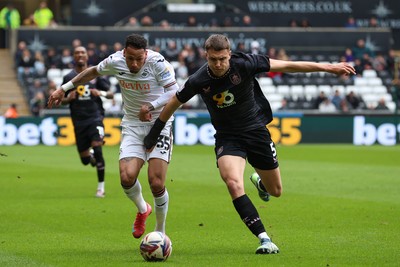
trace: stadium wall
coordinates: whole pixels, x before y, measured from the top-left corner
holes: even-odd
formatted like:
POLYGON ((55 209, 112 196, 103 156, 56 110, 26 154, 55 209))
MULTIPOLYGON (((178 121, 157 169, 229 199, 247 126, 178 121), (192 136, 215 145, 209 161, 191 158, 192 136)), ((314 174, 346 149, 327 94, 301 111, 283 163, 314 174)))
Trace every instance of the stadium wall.
MULTIPOLYGON (((268 126, 273 139, 277 144, 288 145, 295 145, 305 143, 347 144, 362 145, 372 145, 377 144, 387 146, 392 146, 400 143, 400 116, 396 114, 349 114, 345 115, 327 114, 283 113, 276 113, 274 119, 268 126)), ((49 146, 67 146, 76 144, 72 124, 70 117, 60 116, 52 116, 43 118, 31 117, 12 119, 0 118, 0 145, 13 145, 17 144, 32 146, 43 144, 49 146)), ((187 113, 176 113, 174 124, 174 144, 179 145, 193 145, 197 144, 214 145, 214 129, 210 122, 208 113, 185 112, 187 113)), ((117 117, 108 117, 104 119, 106 138, 105 136, 106 145, 119 145, 121 136, 120 125, 121 119, 117 117)))

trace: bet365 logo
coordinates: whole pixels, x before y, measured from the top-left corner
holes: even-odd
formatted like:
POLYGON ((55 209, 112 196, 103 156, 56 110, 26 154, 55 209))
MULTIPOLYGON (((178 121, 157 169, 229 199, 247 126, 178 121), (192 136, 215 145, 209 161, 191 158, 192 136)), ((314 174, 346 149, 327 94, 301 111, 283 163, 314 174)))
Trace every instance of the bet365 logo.
POLYGON ((223 108, 236 104, 236 103, 234 100, 234 95, 227 90, 225 91, 217 94, 213 96, 213 99, 216 103, 218 108, 223 108))

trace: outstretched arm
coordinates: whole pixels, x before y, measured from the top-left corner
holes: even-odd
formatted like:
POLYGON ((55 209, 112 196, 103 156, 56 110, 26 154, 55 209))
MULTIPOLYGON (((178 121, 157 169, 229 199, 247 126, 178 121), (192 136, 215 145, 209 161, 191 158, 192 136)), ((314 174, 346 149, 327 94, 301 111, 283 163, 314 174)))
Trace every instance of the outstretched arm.
POLYGON ((273 72, 327 72, 332 73, 338 75, 345 75, 356 74, 355 70, 350 64, 341 62, 341 63, 332 64, 330 63, 321 63, 305 61, 286 61, 280 60, 270 59, 270 67, 271 65, 270 71, 273 72))
POLYGON ((48 107, 51 108, 55 105, 59 105, 61 102, 64 96, 65 92, 66 92, 74 88, 79 85, 83 84, 101 75, 97 72, 96 66, 92 67, 88 68, 80 73, 76 76, 70 81, 68 83, 64 84, 50 95, 48 103, 48 107))
POLYGON ((173 114, 182 104, 175 95, 169 100, 169 101, 164 108, 155 122, 152 128, 149 133, 144 139, 144 144, 147 150, 151 151, 156 144, 157 142, 158 137, 160 134, 165 125, 168 120, 173 114))

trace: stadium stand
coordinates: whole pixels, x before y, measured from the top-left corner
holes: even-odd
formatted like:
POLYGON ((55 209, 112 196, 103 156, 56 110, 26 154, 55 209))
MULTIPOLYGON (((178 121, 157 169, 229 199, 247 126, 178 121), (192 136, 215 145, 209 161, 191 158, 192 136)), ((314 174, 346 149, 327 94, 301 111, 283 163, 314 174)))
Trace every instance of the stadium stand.
POLYGON ((16 77, 16 73, 13 67, 14 65, 14 61, 8 49, 0 49, 0 57, 2 60, 0 66, 0 106, 1 116, 5 112, 9 105, 9 104, 14 103, 17 105, 18 111, 20 116, 24 116, 31 115, 24 95, 23 90, 18 83, 16 77))

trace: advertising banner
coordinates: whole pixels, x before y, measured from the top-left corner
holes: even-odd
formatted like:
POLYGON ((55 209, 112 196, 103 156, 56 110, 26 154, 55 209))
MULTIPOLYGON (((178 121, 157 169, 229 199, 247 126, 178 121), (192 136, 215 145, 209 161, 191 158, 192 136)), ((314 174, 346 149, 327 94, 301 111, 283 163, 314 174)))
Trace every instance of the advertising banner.
MULTIPOLYGON (((272 122, 267 126, 273 139, 277 144, 288 145, 295 145, 303 143, 335 143, 361 145, 371 145, 378 144, 388 146, 400 144, 400 115, 337 115, 321 114, 315 115, 299 113, 276 113, 272 122)), ((56 117, 9 119, 0 116, 0 145, 12 145, 19 144, 30 146, 42 144, 50 146, 57 145, 66 146, 75 144, 75 140, 72 123, 70 117, 56 117)), ((179 145, 191 145, 200 144, 214 146, 214 136, 215 132, 207 113, 176 113, 174 124, 174 144, 179 145)), ((106 145, 117 145, 121 142, 120 118, 108 117, 104 119, 106 145)))

